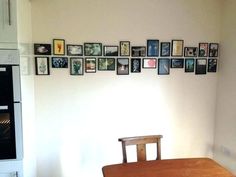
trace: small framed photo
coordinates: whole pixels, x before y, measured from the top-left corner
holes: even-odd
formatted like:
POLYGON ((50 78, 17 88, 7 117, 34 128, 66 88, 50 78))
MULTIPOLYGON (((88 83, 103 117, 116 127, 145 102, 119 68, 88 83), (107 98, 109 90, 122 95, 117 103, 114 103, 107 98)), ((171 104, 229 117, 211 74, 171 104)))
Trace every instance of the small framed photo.
POLYGON ((120 56, 130 56, 130 41, 120 41, 120 56))
POLYGON ((68 57, 53 57, 51 58, 52 62, 52 68, 68 68, 68 57))
POLYGON ((194 65, 195 61, 194 63, 194 58, 186 58, 185 61, 185 72, 194 72, 194 65))
POLYGON ((158 75, 169 75, 170 71, 170 59, 168 58, 159 58, 158 61, 158 75))
POLYGON ((98 70, 103 71, 114 71, 115 69, 115 58, 98 58, 98 70))
POLYGON ((131 49, 132 53, 132 57, 145 57, 146 55, 146 47, 144 46, 132 46, 131 49))
POLYGON ((81 45, 76 45, 68 44, 67 47, 67 55, 70 56, 82 56, 83 54, 83 46, 81 45))
POLYGON ((50 75, 49 68, 49 57, 35 57, 35 67, 36 75, 50 75))
POLYGON ((183 56, 183 52, 184 40, 172 40, 172 56, 176 57, 180 57, 183 56))
POLYGON ((34 46, 34 54, 37 55, 51 55, 51 44, 41 44, 35 43, 34 46))
POLYGON ((201 57, 207 57, 208 55, 208 43, 199 43, 199 52, 198 56, 201 57))
POLYGON ((141 71, 141 58, 131 58, 131 72, 134 73, 140 73, 141 71))
POLYGON ((96 58, 85 58, 85 72, 88 73, 95 73, 96 71, 96 58))
POLYGON ((143 58, 143 66, 142 64, 143 68, 154 69, 156 68, 156 64, 157 62, 156 58, 143 58))
POLYGON ((219 44, 217 43, 210 43, 209 46, 209 57, 218 57, 218 52, 219 44))
POLYGON ((184 59, 182 58, 172 58, 171 61, 171 68, 183 68, 184 66, 184 59))
POLYGON ((53 39, 53 54, 56 55, 65 55, 65 40, 63 39, 53 39))
POLYGON ((84 55, 87 56, 102 56, 102 43, 84 43, 84 55))
POLYGON ((129 73, 129 58, 117 58, 117 75, 128 75, 129 73))
POLYGON ((105 56, 118 56, 118 46, 104 46, 104 53, 103 51, 104 55, 105 56))
POLYGON ((77 58, 71 57, 70 60, 70 74, 73 75, 83 75, 84 71, 83 73, 84 68, 84 64, 83 63, 84 59, 82 58, 77 58))
POLYGON ((159 55, 159 40, 150 39, 148 40, 147 41, 147 56, 152 57, 158 57, 159 55))
POLYGON ((161 42, 160 55, 162 57, 170 56, 170 42, 161 42))
POLYGON ((217 59, 208 59, 208 72, 216 72, 217 70, 217 59))
POLYGON ((195 74, 206 74, 207 60, 208 59, 202 58, 198 58, 200 59, 196 59, 196 65, 195 74))
POLYGON ((197 51, 198 53, 197 48, 198 47, 184 47, 184 56, 187 57, 197 57, 197 51))

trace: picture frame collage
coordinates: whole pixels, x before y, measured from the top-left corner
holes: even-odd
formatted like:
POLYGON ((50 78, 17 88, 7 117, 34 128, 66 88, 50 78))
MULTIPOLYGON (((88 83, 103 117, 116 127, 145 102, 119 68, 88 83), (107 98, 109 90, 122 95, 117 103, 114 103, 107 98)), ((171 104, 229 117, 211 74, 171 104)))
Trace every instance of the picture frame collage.
POLYGON ((129 75, 129 73, 141 73, 141 69, 156 69, 158 75, 169 75, 171 69, 184 68, 184 72, 187 73, 204 74, 217 72, 217 65, 219 49, 219 43, 199 42, 198 47, 194 46, 184 46, 184 40, 180 39, 174 39, 170 41, 160 41, 157 39, 147 39, 146 45, 131 45, 131 41, 120 41, 118 45, 104 45, 99 42, 86 42, 82 45, 76 44, 66 44, 64 39, 53 39, 52 44, 46 43, 34 43, 35 66, 35 70, 36 75, 50 75, 50 68, 54 69, 59 68, 70 68, 70 75, 84 75, 84 73, 95 73, 98 71, 116 71, 116 75, 129 75))

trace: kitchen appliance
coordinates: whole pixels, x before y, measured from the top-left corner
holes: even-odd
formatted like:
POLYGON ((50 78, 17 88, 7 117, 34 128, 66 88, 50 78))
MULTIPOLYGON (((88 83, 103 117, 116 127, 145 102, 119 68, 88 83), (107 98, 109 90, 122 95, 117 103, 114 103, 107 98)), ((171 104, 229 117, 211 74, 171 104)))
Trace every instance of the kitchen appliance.
POLYGON ((20 77, 19 54, 19 50, 0 50, 0 160, 11 159, 18 159, 16 160, 22 159, 23 155, 22 134, 21 108, 21 96, 20 77))

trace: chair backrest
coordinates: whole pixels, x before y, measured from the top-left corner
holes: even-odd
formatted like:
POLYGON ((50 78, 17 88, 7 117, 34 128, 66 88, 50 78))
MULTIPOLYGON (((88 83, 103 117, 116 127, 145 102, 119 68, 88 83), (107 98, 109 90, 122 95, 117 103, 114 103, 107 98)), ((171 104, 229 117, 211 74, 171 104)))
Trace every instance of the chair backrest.
POLYGON ((141 136, 129 137, 119 138, 118 141, 120 141, 122 144, 123 162, 123 163, 127 163, 127 155, 126 146, 132 145, 136 145, 137 155, 137 161, 146 161, 146 144, 155 143, 157 144, 157 155, 156 160, 161 160, 161 138, 164 136, 160 135, 150 135, 146 136, 141 136))

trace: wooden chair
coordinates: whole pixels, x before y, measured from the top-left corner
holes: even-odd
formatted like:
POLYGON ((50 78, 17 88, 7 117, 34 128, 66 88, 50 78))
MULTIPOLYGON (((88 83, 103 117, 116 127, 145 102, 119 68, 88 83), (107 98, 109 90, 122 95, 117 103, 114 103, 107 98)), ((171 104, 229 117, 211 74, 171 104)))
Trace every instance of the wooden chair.
POLYGON ((157 144, 157 156, 156 160, 161 160, 161 138, 164 136, 160 135, 151 135, 147 136, 141 136, 129 137, 119 138, 118 141, 120 141, 122 144, 123 162, 123 163, 127 163, 127 159, 126 146, 132 145, 136 145, 137 157, 137 161, 146 161, 146 144, 155 143, 157 144))

